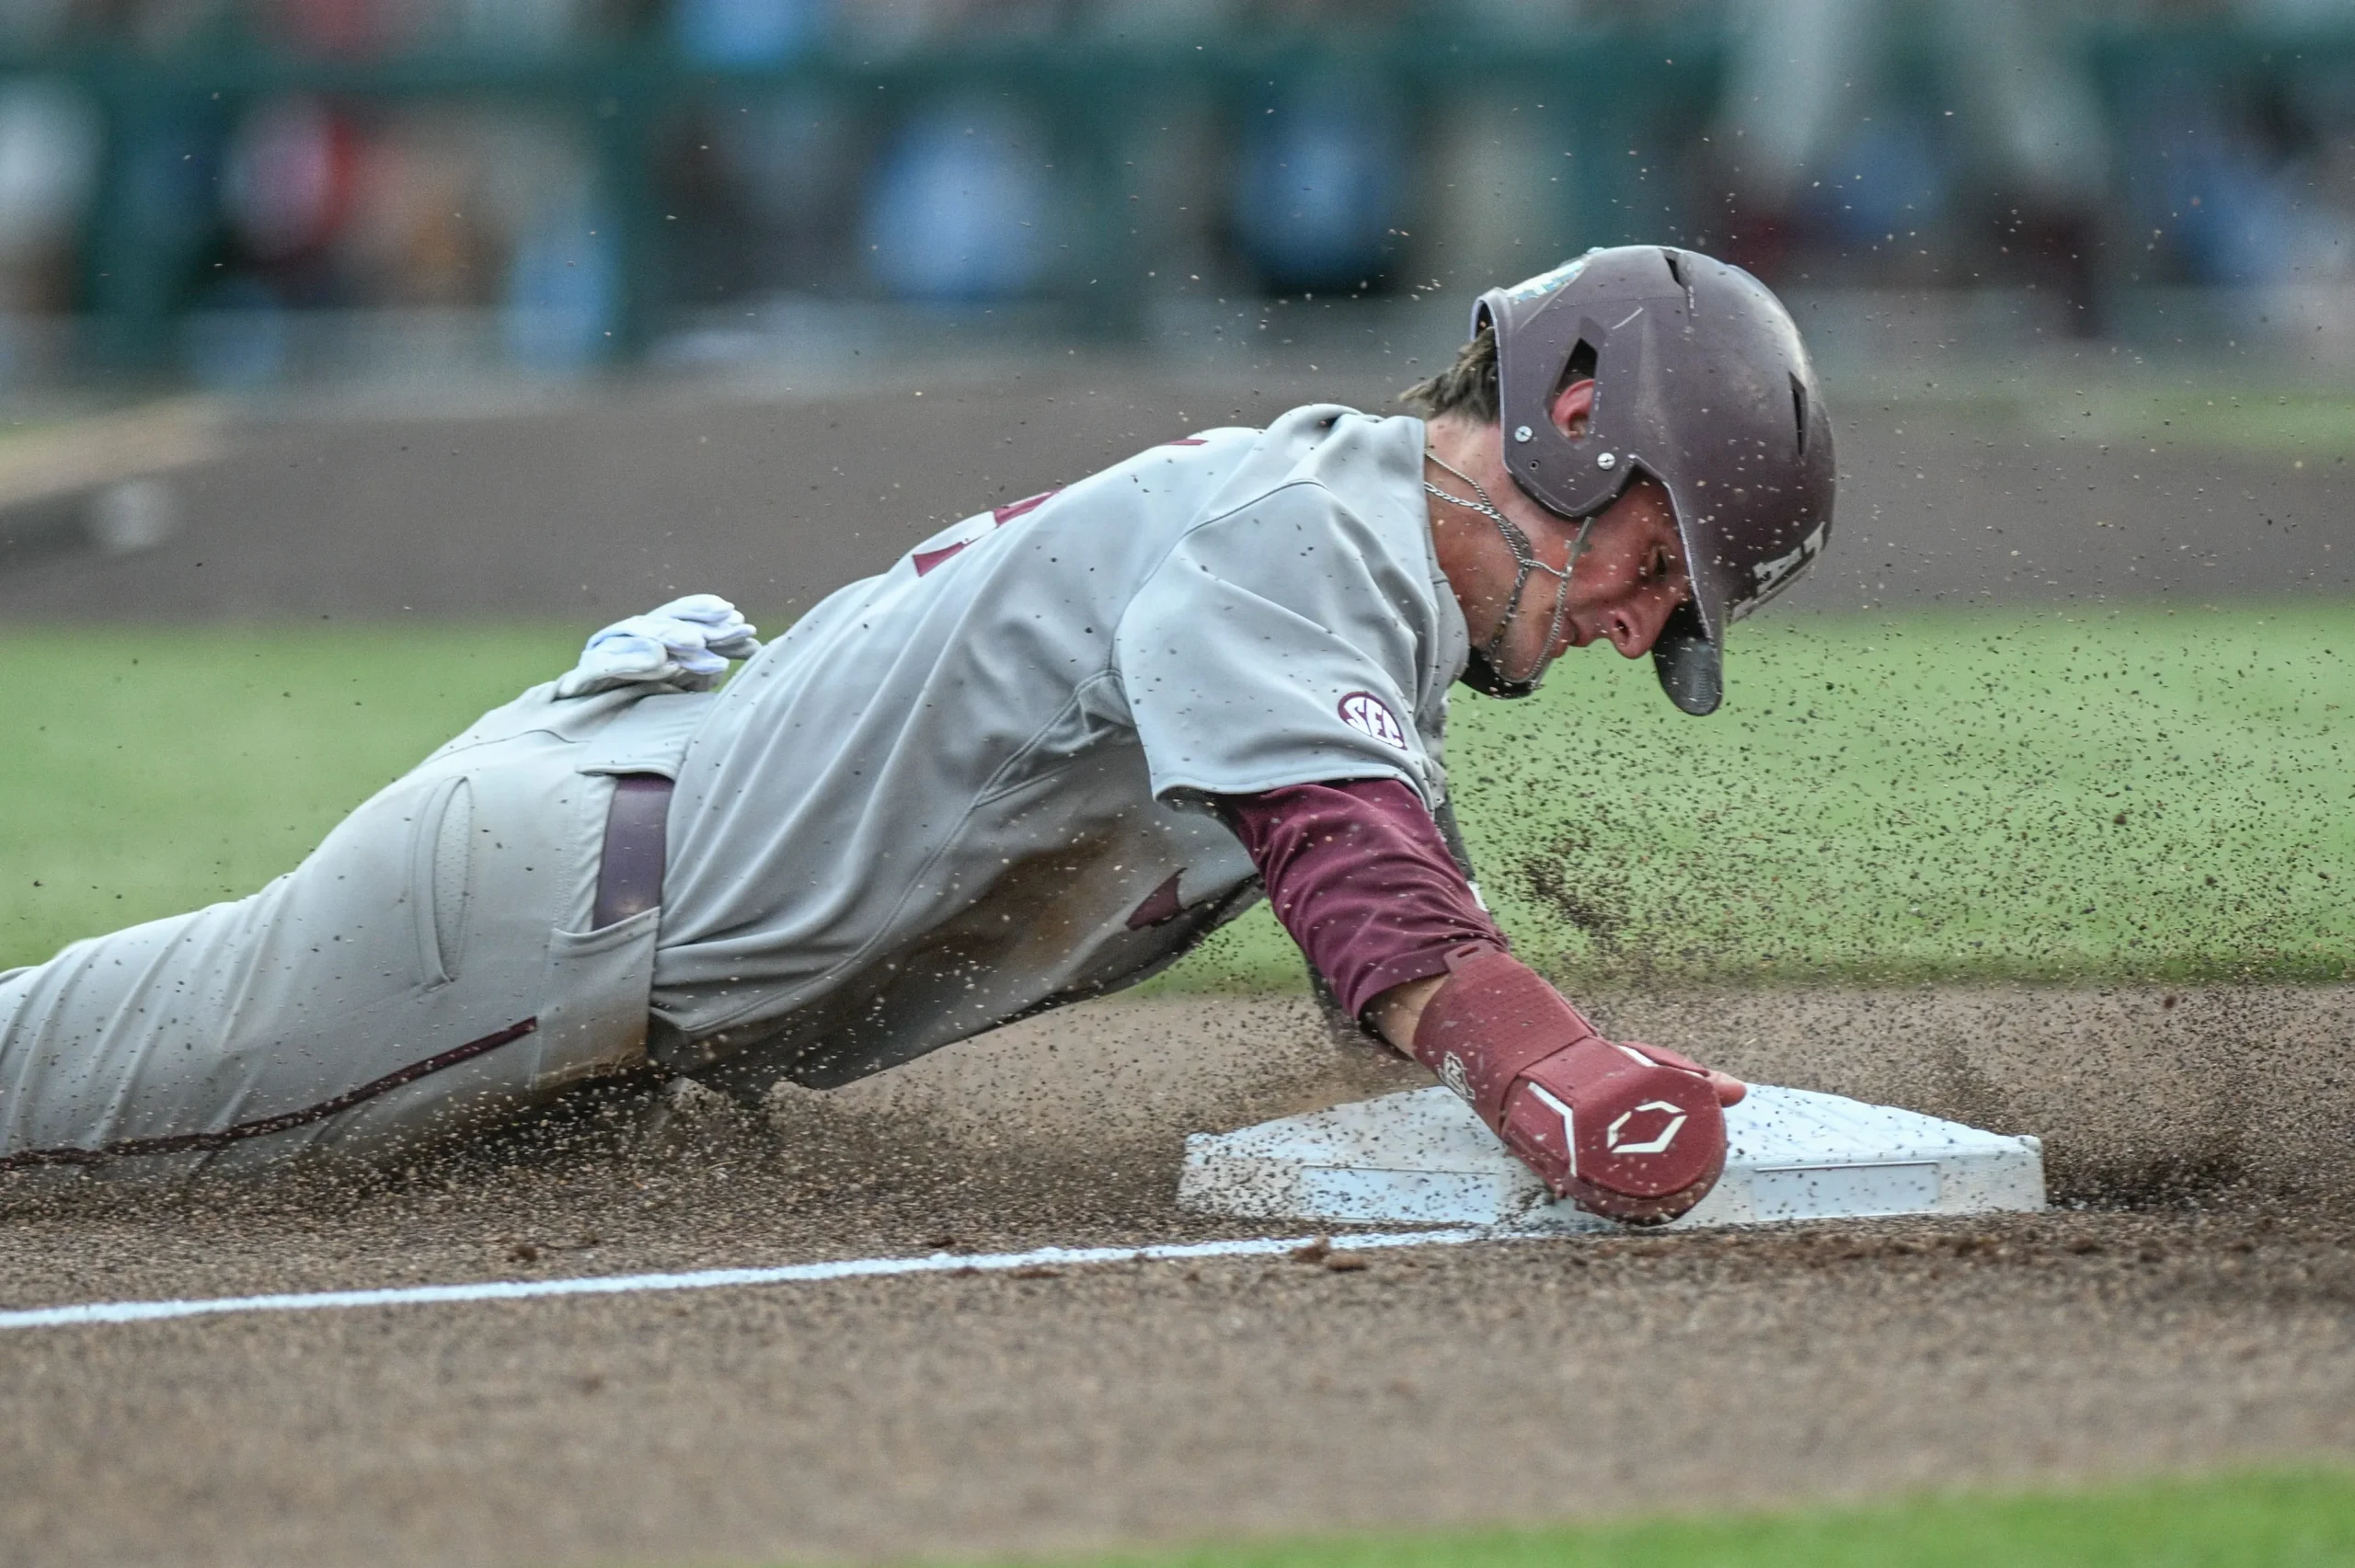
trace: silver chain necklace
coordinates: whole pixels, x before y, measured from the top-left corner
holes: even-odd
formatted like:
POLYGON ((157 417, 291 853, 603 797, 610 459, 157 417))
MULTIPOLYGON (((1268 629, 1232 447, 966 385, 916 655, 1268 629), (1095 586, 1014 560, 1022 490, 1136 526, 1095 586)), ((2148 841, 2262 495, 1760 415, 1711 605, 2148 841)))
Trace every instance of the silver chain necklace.
POLYGON ((1567 591, 1577 560, 1585 553, 1594 519, 1583 519, 1563 568, 1555 568, 1537 558, 1526 532, 1499 509, 1479 482, 1426 449, 1427 460, 1470 486, 1478 499, 1471 501, 1451 494, 1425 479, 1422 486, 1430 495, 1488 518, 1496 523, 1517 564, 1517 576, 1504 615, 1480 655, 1503 681, 1517 686, 1533 686, 1548 660, 1568 613, 1567 591), (1535 667, 1524 677, 1513 677, 1505 671, 1499 660, 1503 644, 1519 612, 1521 599, 1533 574, 1542 571, 1554 578, 1557 583, 1555 606, 1535 667))
POLYGON ((1470 486, 1478 498, 1471 501, 1448 493, 1426 479, 1422 486, 1428 493, 1460 507, 1483 514, 1502 524, 1511 532, 1519 531, 1493 504, 1486 490, 1476 480, 1456 469, 1427 449, 1426 459, 1453 476, 1470 486))

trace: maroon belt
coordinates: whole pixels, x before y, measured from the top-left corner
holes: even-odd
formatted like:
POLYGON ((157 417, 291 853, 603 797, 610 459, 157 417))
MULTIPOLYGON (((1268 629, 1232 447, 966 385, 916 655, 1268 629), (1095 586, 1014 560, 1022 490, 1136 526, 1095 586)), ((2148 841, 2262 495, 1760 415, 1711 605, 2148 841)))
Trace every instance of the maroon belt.
POLYGON ((661 905, 665 864, 667 818, 674 784, 672 779, 651 773, 615 774, 604 830, 602 857, 591 930, 602 929, 661 905))

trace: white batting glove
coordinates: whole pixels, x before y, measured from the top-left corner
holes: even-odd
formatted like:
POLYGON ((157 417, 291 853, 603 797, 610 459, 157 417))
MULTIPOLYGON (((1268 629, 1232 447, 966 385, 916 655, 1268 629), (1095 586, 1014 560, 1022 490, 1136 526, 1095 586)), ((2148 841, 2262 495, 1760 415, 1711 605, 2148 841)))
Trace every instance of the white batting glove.
POLYGON ((631 686, 662 687, 677 691, 700 692, 715 689, 731 659, 748 658, 762 647, 755 630, 729 601, 711 594, 692 594, 605 627, 590 637, 576 667, 558 681, 555 695, 561 699, 585 696, 631 686))

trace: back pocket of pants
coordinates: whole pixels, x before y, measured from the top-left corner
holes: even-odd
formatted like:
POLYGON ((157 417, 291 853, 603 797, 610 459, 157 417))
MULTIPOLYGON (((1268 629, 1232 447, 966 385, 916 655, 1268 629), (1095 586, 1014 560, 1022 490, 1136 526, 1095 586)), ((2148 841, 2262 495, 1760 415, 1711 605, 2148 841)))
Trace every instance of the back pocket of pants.
POLYGON ((416 817, 412 860, 412 885, 419 894, 409 901, 415 917, 419 970, 428 987, 447 984, 458 976, 463 957, 469 892, 473 820, 470 783, 459 775, 438 784, 416 817))
POLYGON ((533 1088, 546 1090, 580 1078, 610 1074, 645 1064, 649 1003, 661 911, 656 907, 591 932, 555 931, 551 933, 547 974, 536 1032, 542 1058, 533 1088))

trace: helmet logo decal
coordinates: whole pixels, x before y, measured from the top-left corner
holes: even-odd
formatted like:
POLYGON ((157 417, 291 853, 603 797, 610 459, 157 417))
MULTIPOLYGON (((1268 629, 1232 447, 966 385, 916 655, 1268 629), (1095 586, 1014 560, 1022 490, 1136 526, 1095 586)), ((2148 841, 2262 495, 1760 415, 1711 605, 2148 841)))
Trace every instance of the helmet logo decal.
POLYGON ((1757 563, 1752 567, 1754 580, 1749 599, 1751 602, 1760 602, 1772 596, 1821 551, 1826 542, 1828 523, 1821 522, 1791 551, 1781 556, 1757 563))
POLYGON ((1585 269, 1593 252, 1590 252, 1503 291, 1507 300, 1516 302, 1530 300, 1553 292, 1570 281, 1585 269))
POLYGON ((1656 1100, 1643 1103, 1615 1118, 1605 1130, 1605 1146, 1612 1153, 1623 1155, 1648 1155, 1666 1152, 1688 1119, 1687 1114, 1680 1107, 1669 1102, 1656 1100), (1671 1116, 1664 1127, 1652 1138, 1641 1142, 1621 1141, 1628 1122, 1641 1113, 1666 1113, 1671 1116))
POLYGON ((1402 751, 1407 750, 1407 741, 1403 727, 1388 706, 1378 697, 1368 692, 1352 692, 1339 700, 1337 709, 1342 721, 1357 731, 1402 751))

